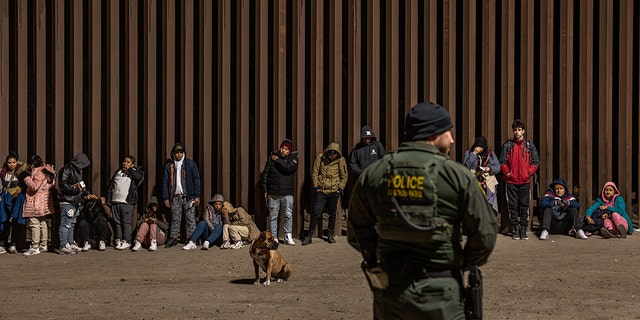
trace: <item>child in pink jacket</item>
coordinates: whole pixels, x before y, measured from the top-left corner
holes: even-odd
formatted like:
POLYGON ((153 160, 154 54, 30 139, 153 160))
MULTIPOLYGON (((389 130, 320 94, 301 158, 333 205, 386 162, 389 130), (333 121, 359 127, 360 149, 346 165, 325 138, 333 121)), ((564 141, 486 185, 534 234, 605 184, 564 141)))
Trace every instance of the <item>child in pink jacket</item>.
POLYGON ((24 180, 27 187, 26 198, 23 209, 23 217, 28 219, 28 226, 31 230, 31 248, 22 254, 26 256, 36 255, 47 250, 48 228, 45 216, 54 212, 53 198, 51 195, 52 189, 55 184, 55 170, 50 164, 44 164, 43 159, 37 155, 29 157, 27 163, 31 173, 24 180))

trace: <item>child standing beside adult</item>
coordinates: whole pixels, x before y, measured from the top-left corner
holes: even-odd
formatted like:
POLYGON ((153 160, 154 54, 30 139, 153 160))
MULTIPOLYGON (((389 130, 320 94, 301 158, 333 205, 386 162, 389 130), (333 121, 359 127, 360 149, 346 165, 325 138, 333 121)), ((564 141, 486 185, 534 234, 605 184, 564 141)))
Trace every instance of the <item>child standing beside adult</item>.
POLYGON ((120 250, 131 248, 132 226, 132 218, 135 206, 138 200, 137 186, 144 179, 144 171, 135 167, 136 158, 132 155, 126 155, 123 159, 121 166, 113 175, 107 193, 106 203, 110 206, 115 224, 115 249, 120 250))

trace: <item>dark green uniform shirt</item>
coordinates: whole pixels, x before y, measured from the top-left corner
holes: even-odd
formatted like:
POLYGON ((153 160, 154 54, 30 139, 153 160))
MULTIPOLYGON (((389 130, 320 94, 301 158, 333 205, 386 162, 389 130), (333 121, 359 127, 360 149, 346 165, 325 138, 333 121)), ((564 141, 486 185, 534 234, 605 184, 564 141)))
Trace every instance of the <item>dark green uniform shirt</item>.
POLYGON ((396 153, 391 153, 368 167, 359 178, 354 187, 349 209, 349 243, 361 252, 365 261, 374 262, 390 256, 408 257, 410 262, 420 264, 436 270, 440 270, 484 264, 495 245, 498 228, 494 214, 476 180, 465 167, 439 152, 438 147, 420 142, 404 142, 396 153), (396 199, 401 209, 413 224, 423 227, 434 226, 434 230, 419 231, 403 219, 391 201, 392 195, 396 199), (467 235, 466 244, 462 247, 461 235, 467 235))

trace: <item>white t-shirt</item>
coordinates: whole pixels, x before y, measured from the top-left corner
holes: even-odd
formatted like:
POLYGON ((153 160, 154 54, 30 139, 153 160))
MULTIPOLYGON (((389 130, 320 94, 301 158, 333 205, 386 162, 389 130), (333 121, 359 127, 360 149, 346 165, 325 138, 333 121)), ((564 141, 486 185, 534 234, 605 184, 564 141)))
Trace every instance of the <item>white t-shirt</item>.
POLYGON ((120 169, 116 174, 113 180, 113 186, 111 203, 126 203, 126 199, 128 195, 130 186, 132 182, 131 178, 120 169))

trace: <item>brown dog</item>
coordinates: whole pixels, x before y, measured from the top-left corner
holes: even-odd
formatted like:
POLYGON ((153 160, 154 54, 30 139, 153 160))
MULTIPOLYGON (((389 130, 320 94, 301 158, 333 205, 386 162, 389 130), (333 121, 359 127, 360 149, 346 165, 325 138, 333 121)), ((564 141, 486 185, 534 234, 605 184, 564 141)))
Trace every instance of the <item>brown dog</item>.
POLYGON ((258 238, 253 241, 250 248, 250 255, 253 261, 255 272, 255 280, 254 284, 260 284, 260 276, 259 269, 261 268, 267 274, 263 285, 269 285, 272 278, 276 281, 279 282, 286 280, 290 277, 291 271, 289 265, 285 259, 277 250, 279 244, 278 240, 274 238, 271 232, 267 231, 263 231, 258 238))

